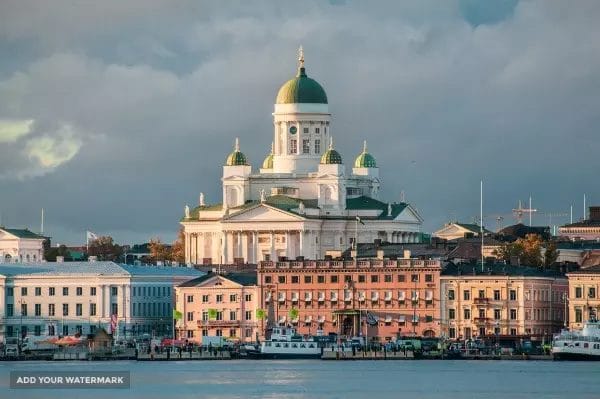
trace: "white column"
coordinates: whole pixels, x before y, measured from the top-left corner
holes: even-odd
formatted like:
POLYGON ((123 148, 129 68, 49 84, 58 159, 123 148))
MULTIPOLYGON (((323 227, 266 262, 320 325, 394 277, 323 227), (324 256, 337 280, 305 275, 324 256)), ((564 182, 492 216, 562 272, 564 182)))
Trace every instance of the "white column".
POLYGON ((229 264, 233 263, 235 254, 234 249, 234 234, 236 233, 230 232, 227 235, 227 256, 228 262, 229 264))
POLYGON ((211 253, 211 264, 216 264, 220 263, 220 237, 219 233, 215 232, 212 232, 211 235, 212 246, 211 253))
POLYGON ((196 248, 198 255, 197 260, 197 264, 201 264, 203 263, 203 259, 205 256, 204 246, 205 238, 206 233, 197 233, 197 241, 196 248))
POLYGON ((221 237, 221 242, 222 240, 221 247, 222 251, 221 252, 221 258, 220 263, 227 264, 227 258, 228 252, 227 243, 228 245, 227 239, 227 235, 228 237, 227 231, 223 231, 221 237))
POLYGON ((277 260, 275 254, 275 241, 274 232, 272 231, 270 231, 270 257, 271 261, 275 261, 277 260))
POLYGON ((299 237, 299 256, 304 256, 304 230, 300 230, 298 231, 299 237))
POLYGON ((237 240, 236 257, 238 258, 243 257, 242 250, 242 235, 241 231, 238 231, 237 234, 237 240))
POLYGON ((186 264, 192 263, 191 262, 190 256, 191 244, 190 235, 189 233, 185 233, 185 260, 186 264))
POLYGON ((249 238, 249 234, 247 232, 243 232, 241 233, 242 237, 242 255, 241 255, 244 259, 245 264, 246 263, 251 263, 250 258, 248 242, 249 238))
POLYGON ((257 231, 255 232, 253 232, 253 253, 254 263, 256 263, 257 264, 260 260, 259 250, 258 241, 259 232, 257 231))
POLYGON ((286 247, 285 255, 288 259, 293 257, 292 256, 293 252, 292 251, 292 244, 290 239, 291 237, 291 235, 289 231, 286 231, 285 234, 285 238, 286 244, 285 249, 286 247))

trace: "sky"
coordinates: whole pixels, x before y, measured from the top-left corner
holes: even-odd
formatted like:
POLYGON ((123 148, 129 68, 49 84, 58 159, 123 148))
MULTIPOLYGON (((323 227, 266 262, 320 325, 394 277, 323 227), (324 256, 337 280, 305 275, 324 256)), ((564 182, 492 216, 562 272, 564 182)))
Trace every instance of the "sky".
POLYGON ((0 7, 0 224, 39 231, 41 207, 45 210, 45 233, 53 237, 53 243, 79 244, 85 242, 85 230, 112 236, 121 243, 145 242, 152 236, 173 241, 185 205, 195 206, 202 191, 208 203, 220 203, 222 165, 236 138, 255 169, 271 149, 273 104, 278 88, 296 73, 297 47, 303 45, 308 75, 321 82, 327 93, 333 118, 331 132, 348 168, 360 151, 364 138, 377 161, 382 179, 381 200, 399 202, 401 194, 424 216, 424 231, 434 231, 452 219, 472 223, 479 214, 479 180, 484 179, 484 225, 495 230, 500 215, 505 226, 514 223, 510 210, 532 195, 536 224, 564 223, 573 204, 575 221, 583 217, 583 194, 589 204, 600 204, 600 139, 600 2, 594 0, 571 2, 559 0, 336 1, 235 1, 225 2, 138 0, 118 1, 55 1, 3 0, 0 7))

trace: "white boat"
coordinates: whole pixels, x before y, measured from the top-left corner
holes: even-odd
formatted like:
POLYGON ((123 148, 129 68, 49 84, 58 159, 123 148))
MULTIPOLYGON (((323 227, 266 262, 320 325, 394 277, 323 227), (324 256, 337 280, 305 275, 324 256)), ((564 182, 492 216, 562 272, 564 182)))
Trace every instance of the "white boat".
POLYGON ((570 331, 564 330, 559 334, 554 337, 552 347, 552 352, 554 360, 600 360, 600 322, 593 320, 586 323, 581 331, 570 331))
POLYGON ((274 327, 272 331, 270 339, 264 341, 254 350, 247 350, 247 356, 251 358, 272 359, 322 358, 322 349, 320 343, 312 337, 307 338, 301 335, 297 334, 295 328, 274 327))

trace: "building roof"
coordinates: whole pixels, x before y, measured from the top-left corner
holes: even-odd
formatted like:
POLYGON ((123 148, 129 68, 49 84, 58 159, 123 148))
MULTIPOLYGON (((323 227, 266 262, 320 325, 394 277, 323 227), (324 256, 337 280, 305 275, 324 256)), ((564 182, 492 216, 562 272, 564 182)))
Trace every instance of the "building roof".
MULTIPOLYGON (((472 232, 477 233, 479 233, 481 228, 481 226, 476 224, 458 223, 459 222, 455 223, 454 224, 472 232)), ((488 232, 487 231, 484 227, 484 232, 488 232)))
MULTIPOLYGON (((430 259, 443 257, 448 251, 447 247, 434 245, 427 243, 384 243, 379 244, 371 243, 362 243, 358 242, 358 258, 368 258, 373 259, 377 257, 377 251, 382 250, 384 254, 384 258, 394 258, 401 259, 404 255, 404 250, 409 250, 411 253, 411 258, 426 258, 430 259)), ((343 259, 351 257, 351 252, 352 248, 347 248, 342 254, 343 259)))
POLYGON ((283 84, 279 90, 276 99, 276 104, 307 103, 327 104, 328 101, 326 93, 322 86, 315 80, 307 76, 306 70, 302 65, 298 69, 297 75, 283 84))
POLYGON ((498 264, 484 265, 483 272, 480 264, 458 264, 448 263, 441 273, 442 276, 500 276, 523 277, 544 277, 557 278, 564 277, 564 274, 554 270, 546 270, 535 267, 515 266, 504 264, 498 264))
POLYGON ((588 220, 590 219, 582 221, 564 225, 560 227, 561 229, 565 228, 569 228, 594 227, 600 227, 600 221, 596 220, 588 220))
POLYGON ((40 239, 44 240, 48 238, 47 237, 35 233, 26 228, 24 229, 16 229, 10 228, 0 227, 0 230, 2 230, 19 238, 26 239, 40 239))
POLYGON ((236 138, 233 152, 228 155, 225 162, 225 166, 243 166, 248 165, 247 159, 245 155, 240 151, 239 140, 240 139, 236 138))
POLYGON ((346 200, 346 209, 351 210, 379 210, 383 211, 378 218, 381 219, 392 219, 398 216, 408 205, 407 203, 391 203, 391 216, 388 216, 388 210, 389 204, 375 199, 370 197, 364 196, 359 196, 361 197, 350 198, 346 200))
POLYGON ((343 164, 343 161, 341 156, 336 150, 331 147, 329 149, 325 151, 321 157, 320 162, 322 164, 343 164))
POLYGON ((76 275, 84 275, 97 276, 102 275, 133 276, 166 276, 183 277, 188 276, 192 277, 201 275, 203 273, 192 268, 182 267, 144 266, 121 265, 108 261, 99 261, 95 262, 71 262, 59 263, 55 262, 37 263, 0 263, 0 275, 9 276, 36 275, 44 276, 51 275, 65 276, 76 275))
POLYGON ((505 237, 510 238, 525 238, 529 234, 536 234, 541 236, 546 239, 550 238, 550 228, 546 226, 527 226, 522 223, 519 223, 514 225, 508 226, 499 231, 498 234, 505 237))
MULTIPOLYGON (((448 259, 481 259, 481 238, 461 238, 456 240, 457 246, 445 256, 448 259)), ((484 246, 501 246, 503 243, 490 237, 484 237, 484 246)))
POLYGON ((219 276, 226 279, 244 286, 251 286, 257 284, 257 276, 256 272, 236 272, 220 274, 210 272, 205 275, 185 282, 179 285, 179 287, 193 287, 198 285, 216 276, 219 276))
POLYGON ((580 269, 568 272, 567 275, 574 274, 600 274, 600 265, 595 265, 597 266, 593 266, 585 268, 580 268, 580 269))

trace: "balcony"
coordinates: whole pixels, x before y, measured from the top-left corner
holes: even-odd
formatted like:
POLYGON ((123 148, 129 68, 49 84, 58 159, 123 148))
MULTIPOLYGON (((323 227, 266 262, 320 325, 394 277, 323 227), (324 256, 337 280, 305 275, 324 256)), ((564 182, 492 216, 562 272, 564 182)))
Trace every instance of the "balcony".
POLYGON ((474 320, 475 323, 478 324, 484 324, 489 323, 493 320, 491 318, 481 317, 475 317, 474 320))
POLYGON ((231 320, 226 321, 224 320, 209 320, 205 321, 201 320, 198 320, 197 323, 198 327, 232 327, 237 326, 238 328, 241 324, 240 320, 231 321, 231 320))
POLYGON ((490 301, 490 299, 488 298, 476 297, 478 298, 474 298, 474 303, 477 305, 488 305, 490 301))

